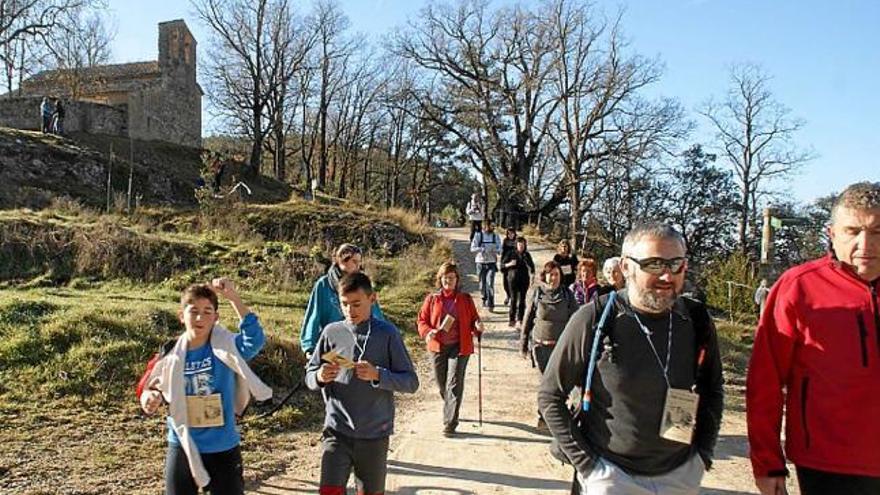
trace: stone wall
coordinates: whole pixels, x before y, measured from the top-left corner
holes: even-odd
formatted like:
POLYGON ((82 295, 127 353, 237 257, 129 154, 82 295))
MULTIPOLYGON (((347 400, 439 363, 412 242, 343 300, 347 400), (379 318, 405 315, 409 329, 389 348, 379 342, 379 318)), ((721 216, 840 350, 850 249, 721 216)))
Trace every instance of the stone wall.
POLYGON ((161 140, 193 147, 201 147, 201 93, 198 86, 187 81, 171 77, 163 77, 161 80, 130 95, 128 104, 129 118, 129 131, 134 138, 148 140, 161 140))
MULTIPOLYGON (((125 107, 114 107, 90 102, 76 101, 64 102, 65 111, 64 128, 65 132, 83 132, 123 136, 128 136, 128 116, 125 107)), ((0 126, 28 130, 40 130, 41 121, 40 112, 41 97, 31 97, 9 98, 0 98, 0 126)))

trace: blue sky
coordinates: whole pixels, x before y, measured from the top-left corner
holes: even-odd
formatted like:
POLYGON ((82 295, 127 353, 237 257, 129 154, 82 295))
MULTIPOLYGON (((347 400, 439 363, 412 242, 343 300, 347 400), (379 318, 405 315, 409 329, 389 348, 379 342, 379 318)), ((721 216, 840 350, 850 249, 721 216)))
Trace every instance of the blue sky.
MULTIPOLYGON (((797 139, 798 144, 813 149, 818 156, 785 186, 797 200, 806 201, 837 191, 855 180, 880 180, 880 124, 880 99, 876 93, 880 85, 880 28, 880 2, 848 0, 638 0, 619 2, 596 0, 595 4, 610 15, 624 8, 623 26, 633 50, 643 55, 660 57, 666 67, 663 78, 651 90, 651 94, 678 98, 699 125, 691 141, 709 143, 712 135, 694 110, 711 96, 722 97, 727 87, 729 65, 745 61, 757 63, 774 78, 769 82, 776 99, 791 109, 793 114, 807 122, 797 139)), ((118 62, 155 59, 156 53, 156 26, 159 21, 184 18, 199 42, 207 39, 188 2, 177 0, 155 0, 148 2, 110 0, 110 11, 118 27, 113 59, 118 62)), ((427 3, 422 0, 344 0, 339 3, 351 20, 352 29, 377 38, 405 20, 427 3)))

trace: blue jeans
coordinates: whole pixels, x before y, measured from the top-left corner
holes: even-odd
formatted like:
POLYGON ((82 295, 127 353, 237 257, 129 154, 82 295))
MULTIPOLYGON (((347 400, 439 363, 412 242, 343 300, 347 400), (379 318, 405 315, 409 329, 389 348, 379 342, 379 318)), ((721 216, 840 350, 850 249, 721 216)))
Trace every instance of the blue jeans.
POLYGON ((479 275, 481 294, 483 304, 491 308, 494 308, 494 285, 495 275, 497 271, 497 267, 496 263, 480 263, 479 266, 480 270, 479 275))

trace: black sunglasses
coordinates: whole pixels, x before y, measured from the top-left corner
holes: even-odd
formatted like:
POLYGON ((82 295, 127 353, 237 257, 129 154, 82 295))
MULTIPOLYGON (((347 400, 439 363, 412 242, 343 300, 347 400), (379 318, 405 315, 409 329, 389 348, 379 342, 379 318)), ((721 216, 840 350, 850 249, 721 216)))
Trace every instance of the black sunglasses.
POLYGON ((627 255, 626 258, 638 264, 641 270, 654 275, 662 275, 667 268, 671 274, 680 274, 684 269, 686 262, 686 257, 679 257, 668 259, 657 257, 652 257, 641 259, 637 259, 627 255))

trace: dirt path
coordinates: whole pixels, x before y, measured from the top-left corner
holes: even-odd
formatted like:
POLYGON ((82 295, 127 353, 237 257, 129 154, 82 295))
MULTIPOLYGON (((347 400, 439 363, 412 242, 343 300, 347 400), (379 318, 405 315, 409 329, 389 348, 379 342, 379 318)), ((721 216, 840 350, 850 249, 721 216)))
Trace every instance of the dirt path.
MULTIPOLYGON (((496 277, 496 313, 480 310, 488 329, 482 345, 483 424, 478 424, 478 359, 476 355, 469 360, 459 436, 452 438, 442 437, 442 403, 429 367, 425 361, 419 365, 421 388, 415 396, 398 402, 398 418, 389 456, 389 471, 386 493, 400 495, 532 494, 565 494, 569 492, 572 470, 553 459, 548 453, 549 437, 536 430, 536 391, 539 375, 517 352, 517 334, 507 328, 507 307, 501 305, 504 297, 500 277, 496 277)), ((702 493, 722 495, 756 494, 747 455, 744 413, 737 411, 726 411, 716 453, 715 468, 704 477, 702 493)), ((285 474, 269 480, 249 494, 279 494, 316 493, 319 476, 320 445, 315 441, 309 452, 302 452, 303 462, 293 466, 285 474)), ((468 250, 466 229, 444 229, 440 232, 450 238, 456 256, 463 270, 465 286, 479 300, 473 258, 468 250)), ((554 254, 547 248, 533 245, 530 250, 538 268, 554 254)))

